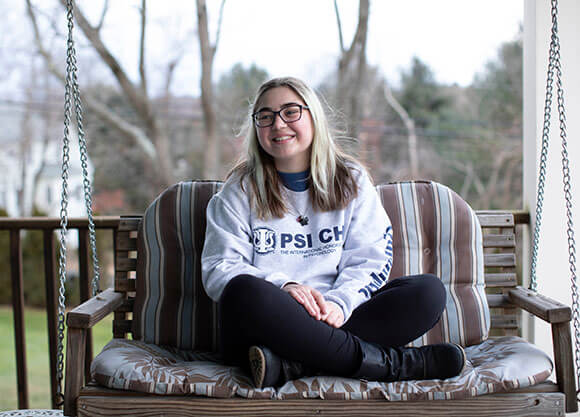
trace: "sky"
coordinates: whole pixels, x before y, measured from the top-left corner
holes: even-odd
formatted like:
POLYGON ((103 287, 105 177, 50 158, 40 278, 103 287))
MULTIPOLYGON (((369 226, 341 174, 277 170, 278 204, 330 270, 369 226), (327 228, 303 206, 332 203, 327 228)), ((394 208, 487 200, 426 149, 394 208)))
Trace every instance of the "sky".
MULTIPOLYGON (((468 85, 476 73, 482 71, 486 62, 494 58, 501 43, 514 39, 523 20, 523 0, 371 0, 368 42, 368 62, 377 67, 392 85, 398 84, 401 71, 408 68, 413 56, 417 56, 430 66, 439 82, 468 85)), ((247 66, 254 64, 267 70, 271 76, 293 75, 315 85, 321 82, 335 67, 339 51, 338 33, 332 0, 226 0, 221 30, 214 66, 214 81, 238 62, 247 66)), ((199 95, 200 62, 196 26, 195 1, 171 0, 148 0, 147 54, 149 79, 154 94, 162 89, 168 60, 181 54, 182 58, 176 72, 172 92, 179 95, 199 95)), ((102 30, 102 37, 127 70, 133 80, 137 80, 139 10, 140 0, 109 1, 109 12, 102 30)), ((358 0, 338 0, 345 42, 349 44, 355 31, 358 14, 358 0)), ((77 0, 79 5, 93 22, 97 22, 103 0, 77 0)), ((211 40, 215 41, 220 0, 207 0, 211 40)), ((103 68, 92 64, 89 58, 79 69, 81 81, 103 77, 103 68)), ((0 12, 14 16, 24 12, 23 6, 11 7, 9 0, 0 0, 0 12)), ((55 0, 32 0, 37 7, 50 9, 55 0)), ((79 41, 79 54, 90 56, 90 48, 83 48, 83 42, 79 41)), ((26 22, 15 29, 28 30, 26 22)))

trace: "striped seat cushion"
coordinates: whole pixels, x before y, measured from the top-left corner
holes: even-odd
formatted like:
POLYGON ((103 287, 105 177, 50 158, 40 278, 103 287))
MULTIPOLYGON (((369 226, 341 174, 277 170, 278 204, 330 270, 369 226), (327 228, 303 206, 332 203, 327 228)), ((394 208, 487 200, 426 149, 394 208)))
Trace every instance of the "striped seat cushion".
POLYGON ((463 346, 478 344, 487 339, 490 325, 490 316, 485 291, 482 234, 477 216, 467 203, 458 195, 447 187, 434 182, 415 181, 381 185, 377 186, 384 206, 391 219, 394 231, 393 242, 394 258, 390 279, 412 274, 431 273, 440 277, 447 291, 447 304, 441 320, 425 335, 411 344, 417 346, 445 341, 457 343, 463 346))
MULTIPOLYGON (((547 379, 552 373, 553 365, 548 355, 537 347, 518 337, 508 336, 496 339, 489 339, 479 345, 466 348, 467 363, 460 375, 444 380, 422 380, 393 382, 389 383, 320 375, 310 376, 287 382, 279 388, 268 387, 261 389, 255 388, 248 373, 241 368, 226 366, 214 354, 165 348, 133 340, 113 339, 91 363, 91 377, 104 387, 167 395, 197 395, 221 398, 239 397, 256 399, 281 400, 315 398, 330 400, 374 400, 405 401, 463 399, 486 394, 506 392, 534 385, 547 379)), ((439 415, 445 415, 446 410, 442 407, 439 415)))
POLYGON ((217 350, 217 311, 215 303, 208 297, 203 289, 201 278, 201 255, 205 236, 207 203, 220 187, 221 183, 213 181, 178 182, 156 198, 144 213, 138 236, 137 283, 133 322, 133 338, 157 345, 171 346, 181 349, 193 349, 211 351, 217 350))

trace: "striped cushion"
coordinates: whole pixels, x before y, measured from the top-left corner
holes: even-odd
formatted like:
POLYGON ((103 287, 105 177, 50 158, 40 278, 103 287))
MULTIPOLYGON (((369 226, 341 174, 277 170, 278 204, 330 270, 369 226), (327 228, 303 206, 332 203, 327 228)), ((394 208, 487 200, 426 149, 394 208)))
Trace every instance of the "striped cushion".
POLYGON ((172 346, 181 349, 217 350, 217 311, 215 303, 208 297, 202 287, 200 259, 204 241, 206 224, 206 208, 209 201, 222 185, 218 182, 209 181, 181 182, 165 190, 145 211, 138 235, 137 283, 133 325, 133 338, 158 345, 172 346))
MULTIPOLYGON (((201 267, 200 262, 206 227, 205 215, 208 202, 221 186, 220 182, 196 181, 179 183, 167 189, 149 206, 144 215, 138 236, 137 287, 133 323, 133 338, 148 343, 184 349, 216 351, 218 346, 217 311, 215 303, 206 295, 201 282, 201 267)), ((471 208, 456 194, 448 188, 433 182, 410 182, 377 186, 384 206, 392 221, 394 232, 394 260, 391 277, 422 273, 433 273, 441 277, 448 292, 448 304, 442 320, 424 336, 412 343, 418 345, 443 341, 451 341, 467 346, 481 342, 487 338, 490 320, 484 289, 482 238, 478 220, 471 208)))
MULTIPOLYGON (((101 385, 111 388, 166 395, 197 395, 220 398, 245 397, 243 398, 282 400, 312 398, 331 400, 374 400, 405 401, 463 399, 486 394, 506 392, 534 385, 547 379, 552 373, 553 365, 548 355, 537 347, 518 337, 509 336, 496 339, 489 339, 479 345, 466 348, 467 363, 460 375, 444 380, 422 380, 393 382, 389 383, 320 375, 305 377, 289 382, 278 388, 267 387, 262 389, 255 388, 247 372, 242 368, 223 365, 214 355, 202 352, 182 351, 125 339, 113 339, 94 360, 91 365, 91 377, 101 385)), ((442 406, 438 415, 445 415, 446 407, 442 406)), ((460 415, 456 408, 454 415, 460 415)), ((410 415, 422 415, 418 412, 410 415)))
POLYGON ((489 309, 485 292, 482 234, 476 214, 463 199, 450 189, 438 183, 414 181, 377 186, 384 206, 392 221, 394 233, 393 241, 394 259, 390 279, 411 274, 431 273, 440 277, 447 289, 447 305, 441 320, 425 335, 411 344, 416 346, 444 341, 457 343, 466 346, 477 344, 487 339, 490 325, 489 309))

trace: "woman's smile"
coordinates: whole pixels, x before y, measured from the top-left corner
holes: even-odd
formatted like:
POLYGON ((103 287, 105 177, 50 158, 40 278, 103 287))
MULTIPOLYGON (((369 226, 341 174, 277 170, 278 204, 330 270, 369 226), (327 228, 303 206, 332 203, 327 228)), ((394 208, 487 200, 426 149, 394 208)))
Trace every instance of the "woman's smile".
POLYGON ((283 144, 287 143, 296 137, 294 136, 296 135, 286 135, 282 136, 278 136, 273 138, 272 141, 277 144, 283 144))

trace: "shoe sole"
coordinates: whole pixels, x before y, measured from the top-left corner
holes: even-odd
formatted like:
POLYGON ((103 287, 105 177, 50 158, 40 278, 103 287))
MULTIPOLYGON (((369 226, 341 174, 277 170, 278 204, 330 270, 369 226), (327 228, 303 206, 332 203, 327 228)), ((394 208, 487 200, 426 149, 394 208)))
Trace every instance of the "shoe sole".
POLYGON ((463 347, 458 344, 454 343, 454 345, 458 347, 461 351, 463 358, 463 365, 458 375, 461 374, 466 367, 467 363, 467 358, 466 353, 463 347))
POLYGON ((266 372, 266 360, 265 356, 263 352, 260 348, 256 346, 252 346, 249 350, 249 362, 254 382, 256 388, 262 388, 266 372))

